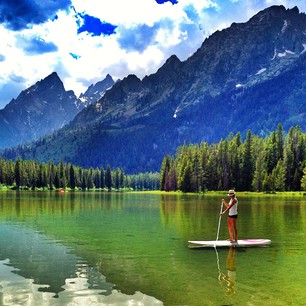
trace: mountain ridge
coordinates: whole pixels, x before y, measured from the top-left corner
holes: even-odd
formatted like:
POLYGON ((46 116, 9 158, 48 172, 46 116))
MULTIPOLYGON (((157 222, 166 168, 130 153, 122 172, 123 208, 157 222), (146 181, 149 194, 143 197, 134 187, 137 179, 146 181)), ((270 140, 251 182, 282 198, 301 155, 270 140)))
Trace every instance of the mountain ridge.
POLYGON ((130 75, 115 84, 96 102, 83 109, 72 121, 56 134, 25 148, 6 152, 7 156, 16 156, 17 153, 24 157, 30 156, 42 160, 52 159, 56 161, 61 159, 83 166, 104 166, 108 163, 114 166, 123 167, 129 172, 154 171, 159 169, 162 158, 169 153, 173 154, 178 146, 185 142, 218 141, 227 137, 231 132, 244 134, 249 129, 258 134, 264 135, 275 129, 280 122, 286 130, 293 124, 301 123, 302 128, 306 128, 304 121, 306 110, 303 102, 306 98, 306 91, 304 81, 306 74, 306 15, 299 13, 299 8, 287 9, 283 6, 273 6, 258 13, 244 23, 234 23, 228 28, 214 33, 204 41, 200 48, 183 63, 174 54, 155 73, 145 77, 141 80, 134 75, 130 75))
POLYGON ((79 112, 85 107, 101 98, 107 89, 111 87, 114 82, 110 75, 107 75, 105 79, 96 84, 91 86, 84 94, 77 98, 72 90, 65 91, 63 83, 55 71, 43 79, 21 92, 16 99, 12 99, 0 112, 0 148, 17 145, 39 139, 39 138, 57 130, 61 128, 72 120, 78 112, 79 112))

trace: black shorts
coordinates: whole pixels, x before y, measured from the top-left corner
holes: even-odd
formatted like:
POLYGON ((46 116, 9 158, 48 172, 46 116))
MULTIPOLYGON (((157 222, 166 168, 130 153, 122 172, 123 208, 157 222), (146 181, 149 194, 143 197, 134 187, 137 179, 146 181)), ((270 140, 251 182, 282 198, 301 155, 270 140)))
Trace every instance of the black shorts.
POLYGON ((236 218, 237 219, 238 218, 238 214, 236 215, 228 215, 229 218, 236 218))

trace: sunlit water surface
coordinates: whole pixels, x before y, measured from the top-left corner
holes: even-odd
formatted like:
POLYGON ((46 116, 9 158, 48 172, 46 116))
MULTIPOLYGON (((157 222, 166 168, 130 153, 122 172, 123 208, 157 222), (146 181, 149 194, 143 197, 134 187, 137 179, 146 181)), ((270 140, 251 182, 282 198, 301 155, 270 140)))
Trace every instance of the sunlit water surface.
MULTIPOLYGON (((94 193, 70 192, 61 194, 53 192, 0 192, 0 305, 189 305, 301 305, 305 302, 306 274, 305 270, 306 254, 306 197, 302 195, 293 197, 267 196, 256 197, 252 195, 239 197, 239 213, 238 224, 239 238, 268 238, 272 240, 270 247, 256 248, 188 249, 187 240, 216 240, 220 206, 220 196, 147 194, 137 193, 94 193)), ((227 239, 226 216, 221 219, 220 239, 227 239)))

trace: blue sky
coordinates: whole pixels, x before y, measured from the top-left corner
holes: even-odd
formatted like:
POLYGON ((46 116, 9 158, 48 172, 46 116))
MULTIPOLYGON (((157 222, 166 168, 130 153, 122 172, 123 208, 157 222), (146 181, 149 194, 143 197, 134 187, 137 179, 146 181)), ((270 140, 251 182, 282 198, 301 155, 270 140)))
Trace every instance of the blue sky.
POLYGON ((77 95, 86 90, 88 86, 101 80, 109 73, 116 81, 132 73, 141 78, 154 72, 174 53, 183 61, 193 54, 201 45, 205 38, 214 32, 230 26, 232 22, 245 22, 259 11, 272 5, 283 5, 287 8, 298 6, 301 12, 306 12, 306 0, 300 0, 214 0, 56 0, 17 0, 0 0, 0 110, 23 90, 34 84, 54 71, 58 73, 64 84, 66 90, 74 90, 77 95))

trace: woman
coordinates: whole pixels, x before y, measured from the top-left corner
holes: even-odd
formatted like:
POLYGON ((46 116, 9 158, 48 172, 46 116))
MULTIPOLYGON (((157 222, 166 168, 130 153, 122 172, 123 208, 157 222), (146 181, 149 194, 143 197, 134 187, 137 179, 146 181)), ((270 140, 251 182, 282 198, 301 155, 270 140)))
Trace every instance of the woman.
POLYGON ((226 206, 226 209, 222 212, 219 214, 222 215, 228 211, 228 224, 229 240, 234 243, 237 243, 238 239, 238 235, 236 225, 236 223, 238 215, 237 206, 238 208, 238 201, 235 195, 235 191, 233 190, 229 190, 228 195, 230 198, 230 200, 228 204, 224 199, 222 199, 222 203, 226 206))

